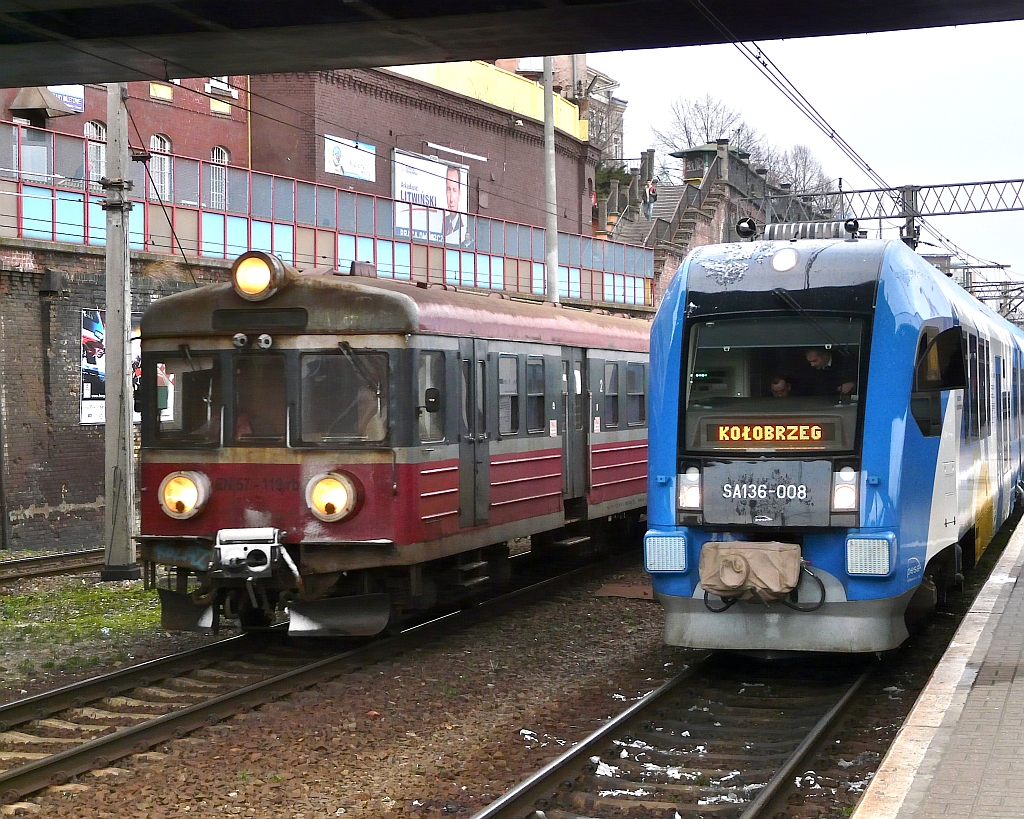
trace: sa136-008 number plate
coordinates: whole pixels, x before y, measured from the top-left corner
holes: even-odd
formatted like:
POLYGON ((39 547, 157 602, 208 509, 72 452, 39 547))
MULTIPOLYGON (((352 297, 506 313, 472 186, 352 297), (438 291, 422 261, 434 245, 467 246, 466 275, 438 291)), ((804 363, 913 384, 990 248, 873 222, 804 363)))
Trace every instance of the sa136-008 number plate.
POLYGON ((723 461, 706 463, 703 476, 704 512, 705 522, 713 524, 749 524, 774 527, 785 526, 827 526, 829 522, 829 509, 832 469, 830 461, 723 461))

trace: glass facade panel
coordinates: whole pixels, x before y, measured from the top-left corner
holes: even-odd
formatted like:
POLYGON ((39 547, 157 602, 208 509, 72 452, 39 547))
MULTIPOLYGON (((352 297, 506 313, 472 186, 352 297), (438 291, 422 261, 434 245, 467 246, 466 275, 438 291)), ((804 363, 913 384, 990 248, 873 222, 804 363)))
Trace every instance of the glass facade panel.
POLYGON ((332 229, 336 227, 337 219, 337 199, 335 189, 322 186, 317 186, 317 219, 316 223, 318 226, 332 229))
POLYGON ((294 221, 295 201, 295 186, 292 180, 279 177, 273 177, 273 217, 275 221, 288 222, 294 221))
POLYGON ((341 191, 338 194, 338 229, 342 231, 352 232, 356 232, 356 199, 355 194, 341 191))
POLYGON ((272 178, 263 174, 252 173, 252 215, 257 218, 268 219, 272 218, 272 203, 273 195, 272 178))
POLYGON ((304 182, 298 182, 296 190, 296 222, 307 225, 316 225, 316 190, 315 186, 304 182))

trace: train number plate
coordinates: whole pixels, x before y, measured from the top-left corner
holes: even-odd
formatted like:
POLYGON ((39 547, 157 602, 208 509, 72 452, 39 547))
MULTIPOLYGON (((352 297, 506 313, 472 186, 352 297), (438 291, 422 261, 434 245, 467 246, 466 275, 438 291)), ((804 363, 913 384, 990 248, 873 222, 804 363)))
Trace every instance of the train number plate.
POLYGON ((829 505, 832 471, 830 461, 724 461, 707 463, 703 474, 704 494, 704 517, 707 524, 743 524, 775 527, 784 526, 827 526, 829 522, 829 505))

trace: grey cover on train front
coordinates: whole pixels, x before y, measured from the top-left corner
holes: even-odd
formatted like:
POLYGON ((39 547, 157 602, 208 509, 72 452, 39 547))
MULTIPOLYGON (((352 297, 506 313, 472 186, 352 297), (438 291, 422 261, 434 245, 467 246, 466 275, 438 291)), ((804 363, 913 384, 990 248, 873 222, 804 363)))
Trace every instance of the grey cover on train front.
POLYGON ((832 470, 830 461, 764 461, 723 461, 706 463, 703 476, 704 488, 704 520, 711 524, 751 524, 771 527, 788 526, 825 526, 829 525, 832 470))

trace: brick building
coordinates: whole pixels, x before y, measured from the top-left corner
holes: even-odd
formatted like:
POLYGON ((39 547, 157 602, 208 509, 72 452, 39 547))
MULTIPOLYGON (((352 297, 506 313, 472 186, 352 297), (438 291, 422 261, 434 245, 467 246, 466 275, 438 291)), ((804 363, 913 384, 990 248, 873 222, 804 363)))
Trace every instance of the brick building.
MULTIPOLYGON (((397 150, 463 166, 468 169, 468 213, 532 225, 544 225, 542 92, 537 84, 483 62, 377 70, 355 70, 252 76, 252 150, 253 168, 382 196, 393 196, 392 151, 397 150), (362 144, 365 153, 374 152, 372 180, 328 172, 325 153, 330 138, 362 144)), ((586 122, 580 119, 577 107, 560 99, 556 119, 556 154, 559 230, 589 234, 595 169, 599 153, 586 139, 586 122)))
MULTIPOLYGON (((131 146, 165 154, 176 154, 247 167, 249 159, 246 76, 185 79, 166 82, 133 82, 128 84, 128 105, 133 121, 129 123, 129 141, 131 146)), ((13 121, 64 134, 93 139, 96 143, 91 157, 95 179, 102 175, 97 158, 103 155, 102 143, 106 132, 106 88, 102 85, 53 86, 56 92, 43 88, 0 89, 0 120, 13 121), (45 103, 59 102, 63 108, 42 108, 45 103)))

